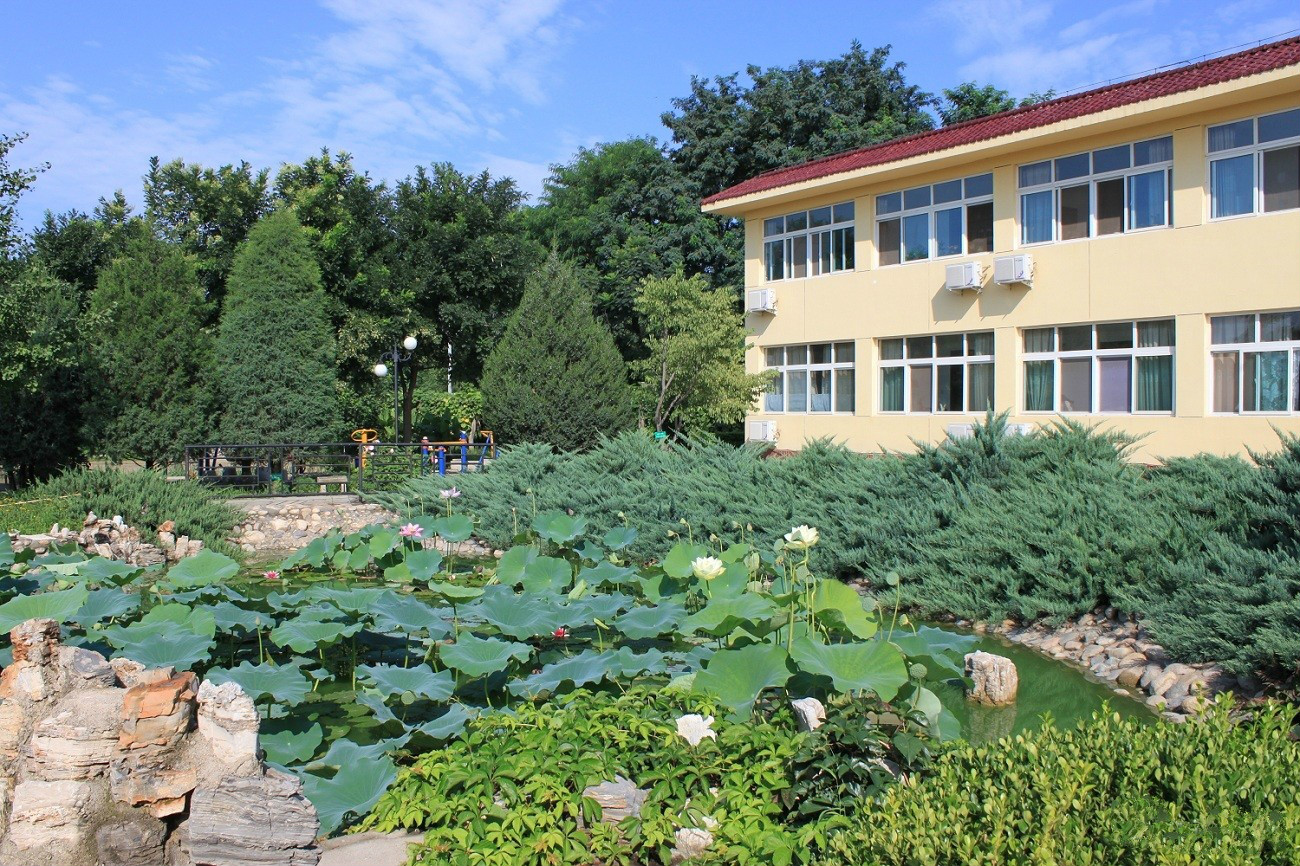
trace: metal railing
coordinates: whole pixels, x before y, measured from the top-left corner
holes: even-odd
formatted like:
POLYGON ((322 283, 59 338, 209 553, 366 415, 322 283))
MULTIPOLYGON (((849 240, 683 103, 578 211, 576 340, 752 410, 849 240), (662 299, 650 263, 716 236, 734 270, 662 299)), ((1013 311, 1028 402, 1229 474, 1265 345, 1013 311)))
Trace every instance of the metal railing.
POLYGON ((392 489, 411 478, 435 473, 443 475, 482 471, 497 457, 497 444, 489 433, 483 441, 472 442, 465 438, 452 441, 401 443, 355 443, 206 444, 185 446, 184 471, 187 478, 247 496, 286 495, 302 496, 354 492, 370 492, 392 489))

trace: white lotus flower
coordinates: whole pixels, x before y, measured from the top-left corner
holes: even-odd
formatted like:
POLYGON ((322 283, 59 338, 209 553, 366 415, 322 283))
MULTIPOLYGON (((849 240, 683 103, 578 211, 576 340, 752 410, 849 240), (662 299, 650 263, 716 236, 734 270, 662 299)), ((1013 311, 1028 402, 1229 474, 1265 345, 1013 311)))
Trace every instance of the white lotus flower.
POLYGON ((786 542, 785 547, 791 550, 806 550, 816 545, 819 540, 819 533, 816 528, 805 525, 800 525, 795 527, 784 536, 786 542))
POLYGON ((723 573, 726 567, 724 563, 716 557, 705 556, 694 559, 691 564, 693 573, 698 578, 707 581, 712 581, 723 573))
POLYGON ((678 718, 676 722, 678 734, 684 738, 692 746, 697 746, 703 739, 708 738, 716 740, 717 735, 711 726, 715 720, 713 716, 704 717, 698 714, 687 714, 678 718))

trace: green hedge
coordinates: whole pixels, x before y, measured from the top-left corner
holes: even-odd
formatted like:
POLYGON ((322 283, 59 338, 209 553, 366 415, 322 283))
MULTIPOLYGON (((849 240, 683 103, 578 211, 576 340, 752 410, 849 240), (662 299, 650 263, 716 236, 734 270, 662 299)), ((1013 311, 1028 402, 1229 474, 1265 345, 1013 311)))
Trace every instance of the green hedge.
POLYGON ((1143 614, 1150 630, 1172 653, 1188 661, 1220 661, 1236 673, 1259 672, 1282 680, 1297 675, 1300 660, 1300 439, 1284 437, 1280 451, 1250 461, 1199 456, 1151 469, 1124 460, 1131 440, 1064 421, 1032 436, 1005 436, 1005 419, 993 418, 970 438, 891 457, 867 457, 821 441, 786 459, 766 459, 760 449, 711 444, 661 446, 639 432, 622 434, 583 454, 558 455, 544 445, 507 448, 488 473, 417 479, 380 500, 399 510, 440 512, 439 490, 455 482, 463 494, 457 508, 476 516, 480 536, 502 546, 538 512, 567 509, 588 519, 593 539, 615 525, 631 524, 641 532, 633 556, 651 557, 667 536, 774 537, 803 522, 820 527, 823 541, 815 551, 814 568, 877 581, 893 570, 901 575, 907 600, 924 614, 947 613, 986 620, 1064 618, 1107 604, 1143 614))
POLYGON ((1283 866, 1300 862, 1300 786, 1295 785, 1300 745, 1289 733, 1295 708, 1276 705, 1261 709, 1252 720, 1235 725, 1224 702, 1199 722, 1147 725, 1102 714, 1070 731, 1050 727, 978 748, 963 747, 943 755, 917 785, 891 787, 882 799, 859 810, 856 827, 831 838, 823 866, 895 866, 1037 864, 1156 866, 1283 866))

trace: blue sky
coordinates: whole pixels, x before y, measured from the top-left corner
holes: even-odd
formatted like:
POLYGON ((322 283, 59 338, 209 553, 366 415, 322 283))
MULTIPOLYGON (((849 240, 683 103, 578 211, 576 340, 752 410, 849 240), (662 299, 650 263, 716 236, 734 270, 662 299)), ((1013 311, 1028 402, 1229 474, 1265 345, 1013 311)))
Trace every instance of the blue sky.
POLYGON ((244 159, 262 168, 300 160, 324 146, 353 153, 358 165, 376 178, 400 179, 421 163, 450 160, 459 168, 513 176, 528 193, 537 194, 550 164, 568 161, 577 147, 639 135, 666 136, 658 116, 688 90, 690 78, 841 55, 854 37, 869 48, 889 42, 912 82, 933 93, 970 78, 1021 94, 1047 89, 1076 89, 1300 29, 1300 6, 1293 0, 1138 0, 1126 3, 941 0, 927 3, 821 2, 817 3, 593 0, 306 0, 196 4, 142 0, 128 4, 50 0, 8 7, 4 61, 0 66, 0 132, 28 132, 31 139, 11 154, 13 164, 51 163, 19 208, 28 227, 46 210, 91 209, 99 197, 121 188, 136 205, 150 155, 217 165, 244 159))

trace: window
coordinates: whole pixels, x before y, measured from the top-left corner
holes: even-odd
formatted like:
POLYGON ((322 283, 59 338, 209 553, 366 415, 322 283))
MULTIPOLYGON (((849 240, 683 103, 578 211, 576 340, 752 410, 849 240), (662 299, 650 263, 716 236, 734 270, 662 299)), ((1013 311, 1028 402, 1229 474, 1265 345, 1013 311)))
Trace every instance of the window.
POLYGON ((1208 131, 1208 148, 1210 156, 1211 218, 1219 218, 1300 208, 1300 108, 1211 127, 1208 131))
POLYGON ((1024 405, 1026 412, 1095 413, 1171 413, 1173 408, 1173 369, 1174 323, 1172 319, 1126 322, 1027 329, 1023 331, 1025 388, 1024 405))
POLYGON ((764 350, 766 368, 778 371, 763 397, 762 407, 765 412, 808 413, 853 413, 855 402, 855 345, 852 341, 768 348, 764 350))
POLYGON ((939 257, 991 252, 993 240, 992 174, 988 173, 876 196, 877 246, 881 266, 939 257))
POLYGON ((1171 225, 1172 137, 1165 137, 1087 152, 1019 166, 1021 241, 1022 245, 1087 238, 1171 225))
POLYGON ((1236 315, 1211 317, 1211 363, 1213 379, 1212 408, 1217 413, 1300 413, 1300 311, 1236 315))
POLYGON ((854 203, 850 201, 763 220, 765 277, 769 281, 820 275, 854 269, 854 203))
POLYGON ((880 339, 881 394, 880 411, 885 412, 929 413, 934 412, 983 412, 993 405, 993 336, 991 332, 880 339))

